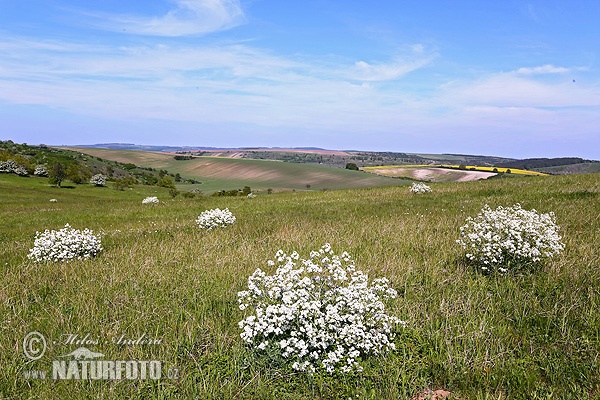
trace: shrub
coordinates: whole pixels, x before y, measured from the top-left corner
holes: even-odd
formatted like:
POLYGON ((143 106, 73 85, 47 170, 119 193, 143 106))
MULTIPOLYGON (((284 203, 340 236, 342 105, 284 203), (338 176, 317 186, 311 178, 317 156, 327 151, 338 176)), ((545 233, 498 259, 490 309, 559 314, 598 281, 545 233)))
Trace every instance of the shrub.
POLYGON ((28 176, 29 174, 25 167, 21 166, 18 166, 13 172, 18 175, 21 176, 28 176))
POLYGON ((180 194, 180 193, 174 186, 173 188, 169 188, 169 195, 173 198, 174 198, 180 194))
POLYGON ((276 261, 268 261, 269 267, 278 266, 274 275, 268 275, 259 268, 248 279, 248 290, 238 292, 239 309, 244 310, 252 307, 254 312, 238 323, 243 330, 241 337, 252 349, 260 354, 275 354, 292 364, 293 369, 301 371, 324 370, 331 373, 337 370, 344 372, 363 369, 358 363, 361 358, 384 353, 395 348, 393 341, 393 325, 404 322, 386 314, 383 300, 396 297, 396 291, 389 287, 387 278, 376 279, 369 284, 368 275, 356 269, 349 254, 345 252, 338 256, 331 249, 328 243, 318 251, 311 252, 308 259, 301 259, 296 251, 288 256, 280 250, 276 253, 276 261))
POLYGON ((158 198, 155 196, 151 196, 153 197, 146 197, 146 198, 142 200, 142 204, 158 204, 159 202, 158 198))
POLYGON ((74 258, 81 259, 87 259, 95 256, 102 251, 101 240, 100 236, 95 236, 91 230, 87 229, 82 231, 71 228, 67 223, 65 227, 57 231, 46 230, 43 232, 36 232, 34 243, 34 247, 30 251, 27 257, 37 262, 46 261, 52 261, 69 260, 74 258))
POLYGON ((175 185, 173 181, 169 176, 165 175, 161 177, 156 184, 156 185, 160 187, 171 188, 175 188, 175 185))
POLYGON ((102 174, 96 174, 90 179, 90 183, 95 185, 96 186, 105 186, 106 182, 106 177, 102 174))
POLYGON ((467 252, 466 257, 479 266, 483 272, 505 272, 527 268, 532 266, 543 258, 548 258, 558 254, 565 248, 558 233, 559 228, 555 223, 555 217, 553 213, 539 214, 535 209, 528 211, 521 208, 520 203, 510 207, 499 207, 494 211, 486 204, 476 218, 467 217, 467 223, 460 228, 460 237, 457 241, 467 252))
POLYGON ((186 191, 185 192, 181 192, 182 197, 187 198, 194 198, 196 196, 196 192, 186 191))
POLYGON ((48 175, 48 173, 45 167, 41 165, 37 165, 34 171, 34 175, 36 176, 47 177, 48 175))
POLYGON ((413 182, 410 189, 410 192, 416 194, 420 194, 429 193, 432 191, 430 187, 424 183, 420 182, 413 182))
POLYGON ((211 230, 218 227, 226 227, 235 223, 236 219, 234 215, 226 208, 222 210, 218 208, 210 210, 207 210, 201 213, 197 218, 196 222, 201 229, 211 230))
POLYGON ((10 159, 6 161, 0 161, 0 173, 14 173, 17 168, 19 167, 16 162, 10 159))
POLYGON ((67 173, 67 178, 71 181, 76 184, 82 184, 89 181, 92 175, 89 169, 85 165, 81 165, 77 163, 73 163, 68 165, 66 175, 67 173))

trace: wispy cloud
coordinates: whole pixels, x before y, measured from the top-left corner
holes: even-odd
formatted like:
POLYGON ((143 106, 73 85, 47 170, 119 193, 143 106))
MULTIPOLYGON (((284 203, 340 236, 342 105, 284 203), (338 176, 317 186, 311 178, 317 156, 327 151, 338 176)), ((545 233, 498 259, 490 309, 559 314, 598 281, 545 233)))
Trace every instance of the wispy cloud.
POLYGON ((396 56, 391 61, 385 62, 374 62, 356 61, 350 73, 350 78, 356 80, 369 82, 382 81, 388 81, 398 79, 409 73, 424 67, 428 65, 437 57, 436 53, 427 54, 423 45, 418 44, 411 46, 410 54, 396 56))
POLYGON ((136 15, 104 14, 96 14, 90 15, 95 19, 94 25, 102 29, 140 35, 163 36, 170 37, 206 34, 231 28, 241 24, 245 21, 244 13, 238 0, 174 0, 175 8, 169 11, 165 15, 153 17, 144 17, 136 15))
POLYGON ((515 71, 516 74, 525 75, 551 74, 560 74, 567 73, 573 71, 569 68, 555 66, 550 64, 545 65, 536 67, 526 67, 520 68, 515 71))

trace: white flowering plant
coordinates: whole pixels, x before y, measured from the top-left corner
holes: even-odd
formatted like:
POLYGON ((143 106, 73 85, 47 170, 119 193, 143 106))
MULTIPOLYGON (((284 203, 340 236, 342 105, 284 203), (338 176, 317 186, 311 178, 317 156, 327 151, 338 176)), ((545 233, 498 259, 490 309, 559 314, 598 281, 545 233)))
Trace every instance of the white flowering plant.
POLYGON ((48 261, 57 261, 75 259, 88 259, 97 255, 103 250, 100 236, 94 235, 93 231, 86 228, 82 231, 73 228, 67 223, 65 227, 57 231, 53 230, 46 230, 43 232, 36 232, 34 243, 34 247, 29 251, 28 258, 37 262, 48 261))
POLYGON ((556 225, 554 212, 540 214, 534 209, 529 211, 522 209, 521 204, 516 204, 511 207, 499 207, 493 211, 487 204, 480 212, 476 218, 468 217, 465 225, 460 228, 460 238, 456 241, 466 252, 466 258, 478 265, 481 270, 486 273, 498 272, 502 273, 530 268, 545 258, 550 258, 559 254, 565 247, 558 232, 560 228, 556 225))
POLYGON ((34 175, 37 176, 44 177, 48 176, 48 173, 44 165, 37 165, 34 171, 34 175))
POLYGON ((228 208, 223 209, 215 208, 217 209, 206 210, 199 215, 196 222, 201 229, 211 230, 220 227, 224 228, 235 223, 236 218, 228 208))
POLYGON ((147 197, 142 200, 142 204, 157 204, 159 203, 159 199, 155 196, 151 196, 147 197))
POLYGON ((17 163, 14 161, 9 159, 9 160, 4 161, 0 161, 0 173, 14 173, 15 170, 19 167, 17 163))
POLYGON ((414 194, 420 194, 429 193, 432 191, 430 187, 424 183, 420 182, 413 182, 410 189, 410 192, 414 194))
POLYGON ((313 372, 324 369, 327 373, 361 371, 360 360, 370 355, 380 355, 396 348, 393 342, 395 326, 405 323, 386 313, 384 301, 396 297, 396 291, 389 286, 389 282, 386 278, 374 279, 370 284, 368 275, 357 269, 348 253, 334 254, 329 244, 325 244, 319 251, 311 251, 309 259, 301 259, 297 252, 287 255, 280 249, 276 254, 276 259, 268 261, 269 267, 276 267, 276 273, 269 275, 259 268, 248 279, 248 290, 238 292, 238 303, 241 310, 253 310, 251 314, 239 322, 242 340, 260 355, 277 354, 295 370, 313 372))
POLYGON ((102 174, 95 174, 90 180, 90 184, 92 184, 96 186, 105 186, 106 182, 106 176, 105 176, 102 174))

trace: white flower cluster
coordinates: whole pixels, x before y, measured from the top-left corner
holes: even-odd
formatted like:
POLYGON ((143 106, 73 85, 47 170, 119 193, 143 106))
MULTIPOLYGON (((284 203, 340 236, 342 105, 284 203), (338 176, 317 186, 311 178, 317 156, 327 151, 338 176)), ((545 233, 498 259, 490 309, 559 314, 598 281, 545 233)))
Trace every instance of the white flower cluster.
POLYGON ((13 173, 18 167, 18 166, 15 161, 8 159, 10 160, 4 161, 0 161, 0 173, 13 173))
POLYGON ((215 209, 207 210, 201 213, 197 218, 196 222, 201 229, 205 229, 210 230, 220 227, 226 227, 235 223, 236 217, 226 208, 222 210, 218 208, 215 209))
POLYGON ((413 182, 410 189, 410 192, 416 194, 420 194, 429 193, 432 191, 430 187, 424 183, 420 182, 413 182))
POLYGON ((530 211, 522 209, 520 203, 506 208, 500 206, 494 211, 487 205, 483 208, 476 218, 467 217, 467 223, 460 228, 460 239, 456 241, 467 251, 466 257, 479 264, 484 272, 492 272, 496 269, 502 273, 514 268, 519 268, 539 261, 545 257, 552 257, 558 254, 565 248, 558 233, 559 228, 555 223, 554 213, 540 214, 534 209, 530 211))
POLYGON ((37 165, 34 172, 34 175, 44 177, 48 176, 48 174, 46 168, 42 165, 37 165))
POLYGON ((105 176, 102 174, 95 174, 90 180, 90 184, 93 184, 97 186, 105 186, 106 182, 106 176, 105 176))
POLYGON ((158 204, 159 202, 158 198, 156 196, 152 196, 150 197, 146 197, 146 198, 142 200, 142 204, 158 204))
POLYGON ((91 230, 87 229, 81 231, 70 227, 67 223, 65 227, 57 231, 44 230, 44 232, 36 232, 34 245, 27 257, 37 262, 46 261, 54 261, 67 260, 75 258, 80 259, 87 259, 95 256, 102 251, 101 240, 100 236, 95 236, 91 230))
POLYGON ((0 173, 14 173, 21 176, 28 176, 28 172, 26 168, 22 165, 18 165, 15 161, 8 159, 10 160, 4 161, 0 161, 0 173))
POLYGON ((383 300, 396 297, 396 292, 388 286, 388 279, 374 279, 370 285, 368 275, 356 269, 349 254, 345 252, 339 256, 332 251, 330 245, 326 244, 318 251, 311 251, 309 259, 301 259, 296 251, 288 256, 280 250, 276 254, 276 261, 269 261, 268 266, 278 266, 274 275, 268 275, 259 268, 248 278, 248 290, 238 292, 239 309, 244 310, 252 306, 254 313, 238 323, 242 329, 241 338, 257 351, 274 352, 289 360, 293 369, 301 371, 323 369, 330 373, 338 370, 345 372, 362 370, 357 361, 364 356, 380 354, 395 348, 393 341, 393 325, 404 322, 386 314, 383 300))

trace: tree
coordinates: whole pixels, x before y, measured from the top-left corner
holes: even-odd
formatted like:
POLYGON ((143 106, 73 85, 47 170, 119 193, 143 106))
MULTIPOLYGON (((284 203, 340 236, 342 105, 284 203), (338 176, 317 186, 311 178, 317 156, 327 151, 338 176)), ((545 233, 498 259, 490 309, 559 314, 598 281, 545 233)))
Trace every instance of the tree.
POLYGON ((49 179, 50 183, 55 184, 60 188, 62 183, 67 177, 67 173, 66 169, 60 162, 56 162, 50 166, 50 170, 48 172, 49 179))
POLYGON ((359 170, 358 166, 354 163, 347 163, 345 167, 345 168, 349 170, 353 170, 357 171, 359 170))

